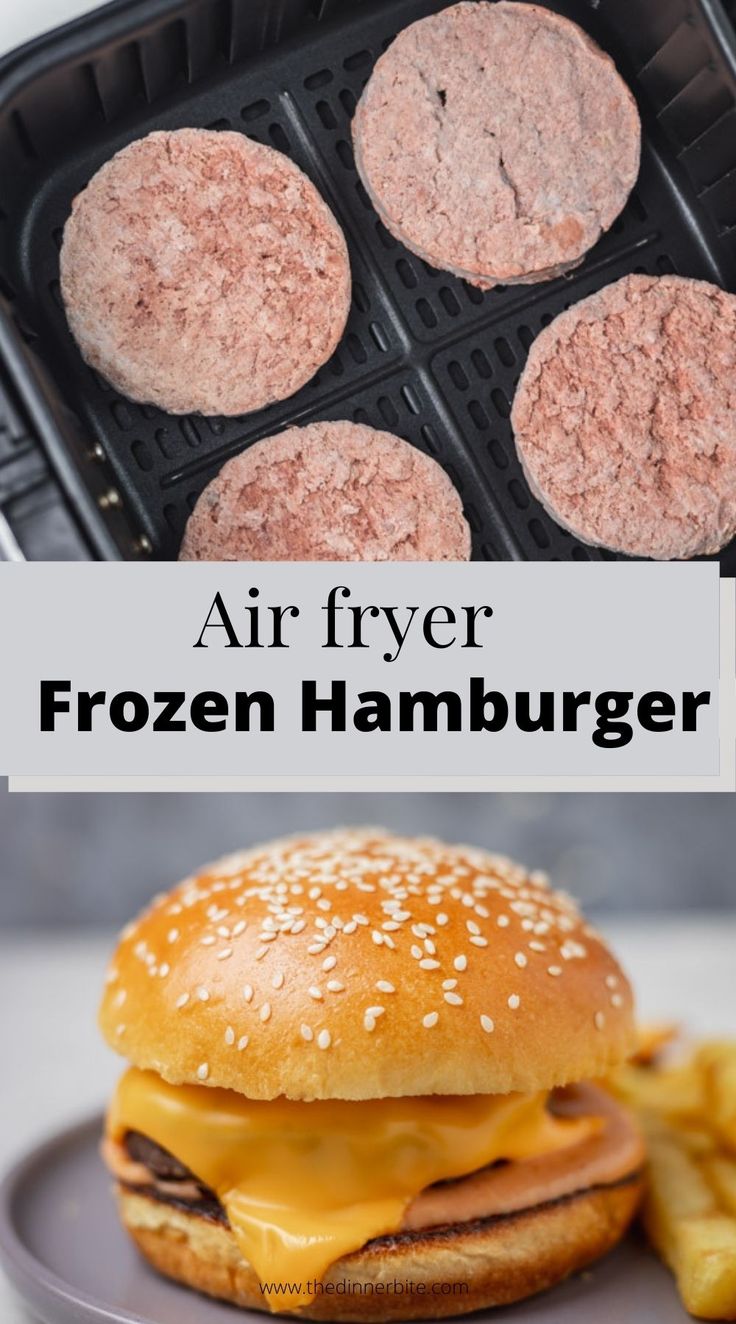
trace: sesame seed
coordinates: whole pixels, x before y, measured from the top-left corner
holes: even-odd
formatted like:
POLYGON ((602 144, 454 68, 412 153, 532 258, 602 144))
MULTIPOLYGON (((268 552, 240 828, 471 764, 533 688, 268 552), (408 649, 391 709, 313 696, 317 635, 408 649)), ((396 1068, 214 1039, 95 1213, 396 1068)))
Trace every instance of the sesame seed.
POLYGON ((303 1040, 310 1043, 313 1039, 313 1032, 311 1027, 307 1023, 302 1023, 300 1027, 300 1033, 303 1040))
POLYGON ((174 943, 178 940, 179 934, 179 929, 175 928, 170 929, 168 934, 167 939, 169 943, 174 943))
POLYGON ((530 949, 536 952, 545 952, 546 948, 544 944, 536 940, 531 940, 528 945, 530 949))
POLYGON ((465 971, 467 967, 467 957, 463 954, 462 954, 455 957, 453 963, 454 968, 458 971, 461 972, 465 971))
POLYGON ((115 1007, 121 1007, 125 1002, 127 997, 127 993, 123 988, 115 995, 114 1002, 115 1007))
POLYGON ((247 1003, 251 1002, 253 995, 253 988, 250 984, 246 984, 243 988, 242 992, 244 999, 247 1003))
POLYGON ((201 1002, 207 1002, 210 996, 209 992, 206 987, 202 986, 197 988, 197 996, 201 1002))
POLYGON ((232 1045, 235 1041, 235 1033, 231 1025, 226 1028, 224 1037, 226 1045, 232 1045))
POLYGON ((463 998, 455 992, 448 991, 444 993, 444 999, 448 1004, 458 1006, 463 1005, 463 998))
POLYGON ((327 982, 326 986, 329 992, 339 992, 344 991, 345 985, 340 981, 336 979, 332 979, 327 982))
POLYGON ((432 958, 424 958, 419 961, 419 968, 426 970, 434 970, 440 968, 440 962, 432 958))
POLYGON ((303 931, 306 926, 306 921, 302 919, 298 919, 291 927, 291 933, 295 935, 303 931))
POLYGON ((376 1019, 366 1012, 363 1019, 363 1026, 366 1031, 371 1032, 375 1030, 376 1023, 376 1019))
POLYGON ((322 1029, 317 1036, 317 1044, 320 1049, 325 1050, 329 1048, 331 1044, 331 1033, 326 1029, 322 1029))
POLYGON ((232 947, 226 947, 219 952, 217 958, 220 961, 227 959, 231 956, 233 951, 232 947))
POLYGON ((491 1017, 485 1014, 481 1014, 480 1019, 480 1023, 483 1030, 487 1033, 493 1032, 494 1028, 494 1022, 491 1017))
POLYGON ((308 953, 314 955, 319 955, 323 952, 325 944, 321 942, 317 942, 309 945, 307 949, 308 953))
POLYGON ((418 961, 422 958, 423 954, 422 948, 417 945, 418 944, 413 944, 410 949, 411 956, 418 961))
POLYGON ((422 1024, 424 1028, 433 1028, 438 1023, 439 1015, 437 1012, 432 1012, 425 1015, 422 1020, 422 1024))
POLYGON ((282 988, 284 981, 284 975, 282 971, 278 971, 273 976, 271 981, 272 987, 276 990, 282 988))
POLYGON ((184 991, 177 999, 175 1004, 178 1009, 182 1008, 186 1005, 189 1000, 189 993, 184 991))
POLYGON ((515 1010, 520 1006, 520 998, 518 994, 511 994, 508 999, 508 1005, 510 1009, 515 1010))
POLYGON ((476 947, 487 947, 488 943, 487 939, 478 935, 471 935, 469 938, 469 942, 476 947))
POLYGON ((267 946, 261 946, 255 954, 255 960, 261 960, 267 953, 269 949, 267 946))
POLYGON ((343 934, 349 935, 355 932, 357 928, 355 921, 351 921, 344 925, 343 930, 343 934))
POLYGON ((309 996, 315 1000, 322 1000, 323 995, 319 987, 315 986, 310 986, 308 990, 309 996))
POLYGON ((232 936, 235 937, 240 936, 245 930, 247 926, 247 921, 241 918, 235 925, 232 930, 232 936))
POLYGON ((375 986, 378 991, 390 994, 395 992, 395 987, 389 981, 383 980, 378 980, 375 986))
POLYGON ((567 939, 560 949, 560 952, 564 960, 581 959, 587 955, 587 949, 582 945, 571 939, 567 939))
POLYGON ((552 965, 547 968, 547 973, 552 976, 556 977, 562 975, 562 968, 557 965, 552 965))
POLYGON ((444 980, 442 984, 443 990, 450 990, 456 987, 458 982, 457 979, 450 978, 444 980))
POLYGON ((515 954, 514 959, 515 963, 519 968, 523 968, 527 966, 527 956, 522 952, 520 951, 515 954))
POLYGON ((595 1026, 599 1031, 603 1029, 605 1024, 605 1016, 603 1012, 599 1010, 595 1012, 594 1020, 595 1026))
POLYGON ((217 929, 218 936, 226 939, 230 937, 230 931, 229 927, 220 925, 217 929))
POLYGON ((322 969, 327 972, 333 969, 337 963, 337 959, 333 954, 325 958, 322 964, 322 969))
POLYGON ((510 919, 507 915, 502 913, 497 918, 496 922, 497 926, 503 928, 508 927, 510 923, 510 919))
POLYGON ((201 945, 206 946, 210 946, 214 945, 216 941, 216 937, 213 935, 207 935, 201 939, 201 945))
POLYGON ((237 1045, 237 1050, 242 1051, 248 1046, 249 1040, 249 1035, 244 1035, 239 1038, 237 1045))
POLYGON ((270 1018, 271 1012, 271 1006, 269 1002, 264 1002, 261 1007, 259 1013, 260 1020, 265 1023, 270 1018))
POLYGON ((373 940, 374 944, 378 945, 382 945, 384 941, 384 936, 381 932, 377 930, 373 930, 371 935, 373 940))
POLYGON ((367 1008, 365 1014, 376 1018, 384 1014, 385 1010, 383 1006, 380 1005, 367 1008))
POLYGON ((363 926, 367 926, 370 922, 368 918, 362 914, 355 913, 352 917, 355 923, 363 926))
POLYGON ((436 917, 436 921, 439 926, 445 926, 448 922, 448 917, 446 913, 442 912, 438 912, 436 917))
POLYGON ((624 999, 621 994, 616 992, 612 994, 610 1001, 612 1006, 616 1008, 620 1008, 624 1003, 624 999))
POLYGON ((116 1028, 115 1034, 119 1037, 123 1035, 126 1029, 126 1025, 124 1023, 120 1023, 116 1028))
POLYGON ((199 1080, 204 1081, 206 1080, 209 1074, 209 1067, 207 1063, 203 1063, 197 1067, 197 1076, 199 1080))
POLYGON ((434 944, 430 938, 425 938, 424 942, 424 946, 427 953, 433 957, 436 953, 436 948, 434 944))
POLYGON ((475 921, 471 920, 466 920, 466 927, 468 931, 471 935, 478 936, 480 933, 480 929, 478 925, 475 921))
POLYGON ((615 989, 619 983, 617 976, 610 974, 606 976, 605 981, 606 986, 610 989, 615 989))

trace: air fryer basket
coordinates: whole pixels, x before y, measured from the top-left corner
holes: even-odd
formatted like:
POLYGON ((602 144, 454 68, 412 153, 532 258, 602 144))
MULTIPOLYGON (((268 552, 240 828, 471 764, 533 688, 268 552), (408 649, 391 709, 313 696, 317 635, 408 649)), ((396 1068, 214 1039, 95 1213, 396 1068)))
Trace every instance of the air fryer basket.
MULTIPOLYGON (((586 547, 558 528, 529 493, 516 458, 509 422, 510 401, 529 346, 538 331, 566 306, 630 271, 677 272, 736 288, 736 39, 718 0, 550 0, 552 6, 576 20, 611 53, 639 100, 645 130, 640 181, 622 216, 574 274, 542 285, 481 291, 416 259, 382 227, 355 172, 349 120, 375 60, 399 28, 443 6, 440 0, 138 0, 112 4, 8 57, 0 67, 0 253, 2 382, 10 417, 22 420, 8 446, 0 429, 0 503, 15 530, 19 495, 43 490, 33 526, 18 524, 17 538, 29 556, 175 557, 187 516, 202 489, 226 459, 262 436, 313 418, 352 418, 397 432, 441 462, 460 491, 472 531, 476 559, 613 559, 612 554, 586 547), (318 376, 292 399, 243 418, 178 418, 126 401, 83 364, 67 328, 59 297, 57 250, 72 198, 104 160, 127 142, 155 128, 187 125, 238 129, 289 154, 305 169, 331 205, 348 235, 354 282, 353 304, 344 340, 318 376)), ((736 574, 736 543, 720 556, 723 573, 736 574)))

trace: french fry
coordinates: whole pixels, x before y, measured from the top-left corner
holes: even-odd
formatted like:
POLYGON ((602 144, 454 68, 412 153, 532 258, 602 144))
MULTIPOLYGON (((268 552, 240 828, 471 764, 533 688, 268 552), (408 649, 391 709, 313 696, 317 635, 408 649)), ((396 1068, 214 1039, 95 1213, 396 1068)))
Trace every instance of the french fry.
POLYGON ((690 1154, 702 1161, 708 1157, 718 1153, 718 1141, 711 1131, 704 1126, 692 1125, 688 1123, 679 1127, 679 1135, 683 1144, 690 1154))
POLYGON ((644 1225, 652 1242, 673 1271, 686 1310, 700 1318, 718 1320, 736 1320, 736 1218, 722 1211, 713 1188, 696 1160, 688 1151, 676 1127, 657 1120, 646 1125, 649 1154, 649 1189, 643 1212, 644 1225))
POLYGON ((611 1089, 637 1112, 647 1139, 649 1185, 642 1212, 643 1223, 652 1243, 673 1271, 685 1308, 702 1319, 736 1320, 736 1042, 716 1040, 703 1043, 687 1063, 662 1068, 652 1056, 632 1061, 615 1072, 609 1083, 611 1089))
POLYGON ((736 1153, 736 1042, 716 1041, 704 1044, 698 1052, 696 1060, 704 1075, 705 1089, 710 1121, 721 1142, 731 1153, 736 1153))
POLYGON ((703 1161, 703 1169, 720 1205, 736 1218, 736 1159, 730 1158, 716 1152, 706 1156, 703 1161))
POLYGON ((615 1092, 635 1109, 642 1109, 675 1119, 691 1120, 696 1124, 703 1119, 705 1108, 705 1089, 703 1073, 693 1064, 661 1070, 627 1064, 615 1072, 610 1082, 615 1092))
POLYGON ((652 1021, 637 1025, 637 1046, 630 1059, 634 1064, 647 1066, 652 1064, 660 1055, 678 1036, 680 1027, 676 1022, 664 1021, 652 1021))

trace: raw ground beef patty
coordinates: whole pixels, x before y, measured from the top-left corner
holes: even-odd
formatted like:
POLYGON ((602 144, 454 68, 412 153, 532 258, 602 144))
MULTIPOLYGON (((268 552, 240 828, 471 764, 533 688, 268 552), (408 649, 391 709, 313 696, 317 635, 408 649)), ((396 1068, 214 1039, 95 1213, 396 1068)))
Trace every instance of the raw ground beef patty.
POLYGON ((130 144, 101 167, 74 201, 65 227, 61 255, 61 288, 69 325, 85 360, 128 397, 177 413, 238 415, 290 396, 330 357, 344 330, 350 302, 350 268, 344 236, 326 204, 303 172, 286 156, 239 133, 184 129, 172 132, 155 132, 130 144))
POLYGON ((706 282, 674 276, 629 275, 573 306, 545 328, 534 342, 514 399, 512 421, 518 453, 531 489, 558 523, 584 540, 636 557, 679 559, 716 552, 736 534, 736 297, 706 282))
POLYGON ((405 245, 434 266, 451 271, 480 286, 547 279, 577 265, 622 209, 639 173, 640 127, 635 101, 610 60, 579 27, 561 16, 537 5, 475 0, 452 6, 406 27, 378 60, 358 106, 353 127, 356 163, 364 185, 385 226, 405 245))
POLYGON ((394 435, 359 424, 340 422, 315 422, 258 442, 228 462, 201 495, 187 524, 180 553, 180 560, 376 561, 467 560, 470 555, 470 534, 457 492, 443 469, 427 455, 394 435))

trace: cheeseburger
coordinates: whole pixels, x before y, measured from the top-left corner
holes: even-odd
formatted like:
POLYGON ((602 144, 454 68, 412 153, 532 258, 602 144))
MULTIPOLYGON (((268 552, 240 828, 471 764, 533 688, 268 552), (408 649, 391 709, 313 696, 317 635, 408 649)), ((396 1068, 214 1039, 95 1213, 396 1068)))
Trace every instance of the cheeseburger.
POLYGON ((103 1151, 115 1183, 122 1222, 145 1257, 161 1272, 200 1291, 246 1306, 318 1319, 381 1320, 439 1317, 518 1300, 552 1285, 605 1253, 620 1239, 640 1200, 644 1154, 641 1139, 629 1115, 593 1082, 623 1060, 634 1047, 631 990, 615 959, 566 895, 551 890, 543 876, 480 850, 392 836, 375 829, 291 839, 224 859, 156 900, 123 934, 110 968, 100 1016, 104 1036, 130 1063, 109 1106, 103 1151))

